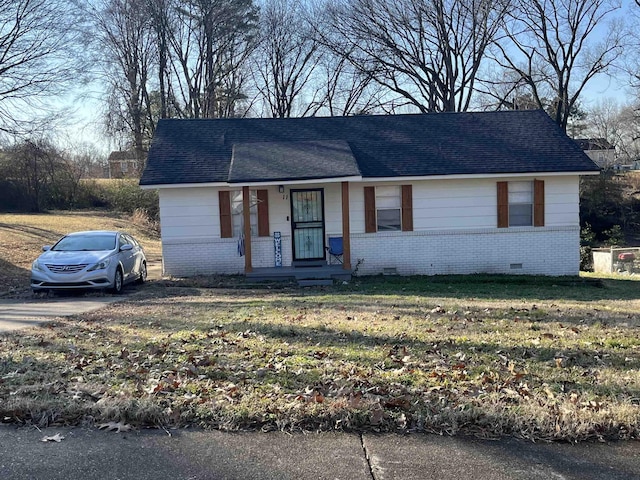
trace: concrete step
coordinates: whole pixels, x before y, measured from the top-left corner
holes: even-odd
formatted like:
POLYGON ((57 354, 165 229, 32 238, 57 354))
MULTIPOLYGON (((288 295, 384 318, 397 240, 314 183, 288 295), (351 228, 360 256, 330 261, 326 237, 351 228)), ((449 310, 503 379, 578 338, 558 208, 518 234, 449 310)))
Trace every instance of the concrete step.
POLYGON ((335 282, 331 279, 299 279, 298 281, 298 285, 303 287, 316 286, 332 286, 335 282))

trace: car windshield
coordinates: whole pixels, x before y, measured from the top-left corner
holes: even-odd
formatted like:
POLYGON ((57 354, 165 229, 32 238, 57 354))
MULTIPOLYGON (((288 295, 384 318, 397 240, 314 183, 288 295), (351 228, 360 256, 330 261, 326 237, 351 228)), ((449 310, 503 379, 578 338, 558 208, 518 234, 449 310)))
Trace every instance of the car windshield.
POLYGON ((51 250, 58 251, 103 251, 115 249, 116 239, 116 234, 93 234, 91 235, 74 235, 65 237, 55 244, 51 250))

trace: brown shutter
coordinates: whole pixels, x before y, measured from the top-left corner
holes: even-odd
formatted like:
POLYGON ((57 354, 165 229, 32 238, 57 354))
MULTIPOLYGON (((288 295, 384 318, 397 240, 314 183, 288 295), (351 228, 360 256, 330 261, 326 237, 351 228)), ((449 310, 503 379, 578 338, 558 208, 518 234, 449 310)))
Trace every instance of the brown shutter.
POLYGON ((268 190, 257 190, 258 210, 258 236, 262 237, 270 235, 269 220, 268 190))
POLYGON ((413 223, 412 200, 412 185, 402 185, 402 231, 413 231, 413 223))
POLYGON ((231 238, 233 234, 231 213, 230 192, 228 191, 219 191, 219 198, 220 220, 220 232, 221 238, 231 238))
POLYGON ((377 230, 376 214, 375 195, 375 187, 364 187, 365 218, 365 232, 368 233, 376 232, 377 230))
POLYGON ((534 180, 534 210, 533 214, 534 218, 533 221, 534 227, 543 227, 545 224, 545 196, 544 181, 540 180, 534 180))
POLYGON ((497 224, 498 228, 507 228, 509 225, 509 219, 508 196, 508 182, 497 182, 497 220, 497 224))

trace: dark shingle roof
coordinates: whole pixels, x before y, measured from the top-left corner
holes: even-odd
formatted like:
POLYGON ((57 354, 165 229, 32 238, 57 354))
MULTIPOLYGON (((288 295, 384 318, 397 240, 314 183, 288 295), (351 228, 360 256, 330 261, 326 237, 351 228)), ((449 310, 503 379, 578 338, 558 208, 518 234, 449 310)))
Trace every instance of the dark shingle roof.
POLYGON ((582 150, 586 151, 591 150, 610 150, 616 148, 609 142, 603 138, 585 138, 583 139, 575 139, 575 141, 579 146, 582 150))
POLYGON ((324 140, 319 141, 238 143, 234 145, 229 180, 233 182, 301 180, 355 176, 361 176, 358 166, 348 143, 343 140, 332 141, 324 140))
POLYGON ((449 175, 570 172, 586 172, 599 170, 574 141, 567 137, 543 111, 521 111, 338 117, 316 117, 281 119, 234 119, 160 120, 149 153, 147 165, 140 183, 146 185, 193 183, 295 180, 347 176, 360 174, 366 178, 449 175))

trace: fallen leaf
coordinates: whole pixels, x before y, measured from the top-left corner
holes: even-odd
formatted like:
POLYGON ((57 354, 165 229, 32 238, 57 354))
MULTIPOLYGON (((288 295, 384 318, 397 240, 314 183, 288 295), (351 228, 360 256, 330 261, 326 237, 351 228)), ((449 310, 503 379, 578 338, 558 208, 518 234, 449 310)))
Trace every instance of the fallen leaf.
POLYGON ((46 436, 41 439, 42 442, 48 442, 52 441, 60 443, 59 442, 66 438, 64 436, 58 433, 56 435, 50 436, 46 436))
POLYGON ((379 407, 375 409, 370 412, 370 424, 374 426, 382 423, 384 416, 384 410, 378 406, 379 407))
POLYGON ((128 424, 124 424, 121 422, 109 422, 98 425, 98 429, 103 430, 110 431, 114 431, 117 433, 126 432, 131 430, 132 426, 128 424))

